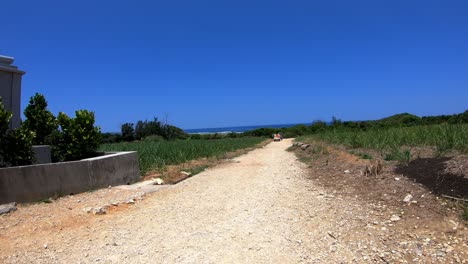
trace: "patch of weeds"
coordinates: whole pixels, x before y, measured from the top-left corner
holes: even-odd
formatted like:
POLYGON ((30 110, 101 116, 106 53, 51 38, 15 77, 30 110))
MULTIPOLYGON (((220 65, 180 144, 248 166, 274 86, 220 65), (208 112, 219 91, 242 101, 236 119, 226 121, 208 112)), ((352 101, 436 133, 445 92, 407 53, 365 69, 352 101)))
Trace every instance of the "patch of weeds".
POLYGON ((307 156, 303 156, 305 157, 300 157, 298 160, 303 163, 307 164, 311 162, 312 160, 312 158, 307 156))
POLYGON ((411 158, 411 154, 410 150, 406 149, 405 150, 401 150, 398 148, 393 148, 390 153, 386 153, 384 157, 384 160, 388 161, 395 160, 399 162, 401 164, 407 164, 410 162, 411 158))
POLYGON ((369 160, 374 158, 369 154, 365 153, 359 153, 359 154, 358 156, 362 159, 369 159, 369 160))
POLYGON ((38 203, 52 203, 52 200, 48 198, 47 199, 43 199, 38 201, 38 203))
POLYGON ((291 146, 287 148, 286 151, 290 152, 295 150, 297 148, 295 146, 291 146))
POLYGON ((313 145, 309 148, 311 148, 311 151, 309 151, 313 154, 323 154, 321 155, 325 154, 326 155, 330 153, 328 152, 327 148, 320 144, 321 145, 313 145))
POLYGON ((193 176, 202 172, 210 166, 204 165, 200 165, 202 166, 197 166, 188 170, 184 170, 190 172, 191 174, 191 176, 193 176))
POLYGON ((360 152, 353 150, 349 150, 351 151, 347 151, 351 154, 357 156, 361 159, 366 159, 370 160, 374 158, 369 154, 360 152))
POLYGON ((461 215, 461 216, 464 221, 468 221, 468 204, 465 203, 464 207, 463 205, 463 211, 461 215))

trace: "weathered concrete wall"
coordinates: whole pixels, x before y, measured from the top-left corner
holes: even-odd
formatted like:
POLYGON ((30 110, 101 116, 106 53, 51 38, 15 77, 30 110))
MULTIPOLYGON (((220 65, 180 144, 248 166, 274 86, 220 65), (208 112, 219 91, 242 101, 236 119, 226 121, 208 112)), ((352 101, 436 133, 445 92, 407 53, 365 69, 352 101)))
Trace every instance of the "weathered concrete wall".
POLYGON ((21 82, 22 76, 25 72, 18 70, 16 66, 12 65, 14 59, 10 57, 0 55, 0 97, 2 97, 2 102, 6 109, 7 110, 13 113, 13 116, 10 124, 10 128, 15 128, 19 127, 21 119, 20 107, 21 97, 21 82))
POLYGON ((109 153, 104 156, 77 161, 34 165, 6 168, 0 169, 0 204, 11 202, 25 202, 36 201, 50 197, 74 194, 103 187, 134 183, 140 179, 138 159, 136 152, 120 152, 116 153, 109 153))

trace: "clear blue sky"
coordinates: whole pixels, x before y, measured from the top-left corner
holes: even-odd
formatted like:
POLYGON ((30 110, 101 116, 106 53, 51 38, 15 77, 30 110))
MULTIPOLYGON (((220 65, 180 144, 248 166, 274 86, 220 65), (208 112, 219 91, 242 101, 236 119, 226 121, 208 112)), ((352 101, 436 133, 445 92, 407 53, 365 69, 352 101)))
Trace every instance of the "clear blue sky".
POLYGON ((87 1, 48 1, 3 1, 0 54, 16 57, 15 64, 28 73, 23 77, 22 108, 36 91, 45 95, 53 112, 62 111, 72 115, 75 109, 88 109, 95 112, 97 120, 103 131, 119 131, 121 123, 168 114, 170 122, 183 128, 194 128, 305 122, 321 119, 328 120, 334 115, 344 120, 375 119, 402 112, 409 112, 419 115, 452 114, 468 109, 468 1, 344 1, 325 0, 321 1, 176 1, 87 1))

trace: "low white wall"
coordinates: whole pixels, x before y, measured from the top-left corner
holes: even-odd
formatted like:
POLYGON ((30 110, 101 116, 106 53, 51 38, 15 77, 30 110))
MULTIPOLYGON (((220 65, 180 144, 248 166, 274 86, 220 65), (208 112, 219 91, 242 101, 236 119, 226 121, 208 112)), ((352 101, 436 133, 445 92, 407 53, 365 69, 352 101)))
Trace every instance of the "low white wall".
POLYGON ((104 187, 126 184, 130 184, 138 181, 140 177, 138 160, 136 152, 117 152, 115 153, 107 153, 103 156, 77 161, 56 163, 42 164, 5 168, 0 168, 0 204, 11 202, 25 202, 36 201, 52 197, 73 194, 104 187))

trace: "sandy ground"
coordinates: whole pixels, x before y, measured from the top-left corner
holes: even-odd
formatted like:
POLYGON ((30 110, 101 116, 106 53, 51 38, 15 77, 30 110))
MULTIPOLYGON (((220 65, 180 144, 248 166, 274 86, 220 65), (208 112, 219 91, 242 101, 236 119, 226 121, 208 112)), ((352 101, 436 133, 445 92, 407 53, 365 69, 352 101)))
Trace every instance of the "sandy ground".
MULTIPOLYGON (((273 143, 215 167, 175 185, 145 196, 139 192, 114 188, 62 198, 49 204, 37 204, 21 205, 16 212, 0 216, 0 263, 367 263, 393 263, 393 256, 398 256, 398 247, 381 241, 382 233, 390 229, 398 229, 398 225, 390 224, 383 230, 368 213, 368 202, 355 197, 342 196, 329 188, 321 187, 308 177, 308 167, 298 161, 294 153, 285 151, 291 144, 290 140, 273 143), (99 201, 117 204, 109 207, 103 216, 85 212, 88 206, 99 206, 99 201), (125 204, 129 198, 135 199, 135 203, 125 204)), ((424 244, 410 255, 399 258, 400 262, 425 262, 433 256, 424 256, 424 244)), ((466 240, 461 239, 461 250, 466 249, 466 240)), ((457 256, 462 264, 464 256, 457 256)), ((391 215, 379 216, 390 219, 391 215)), ((397 241, 405 244, 409 241, 397 241)))

